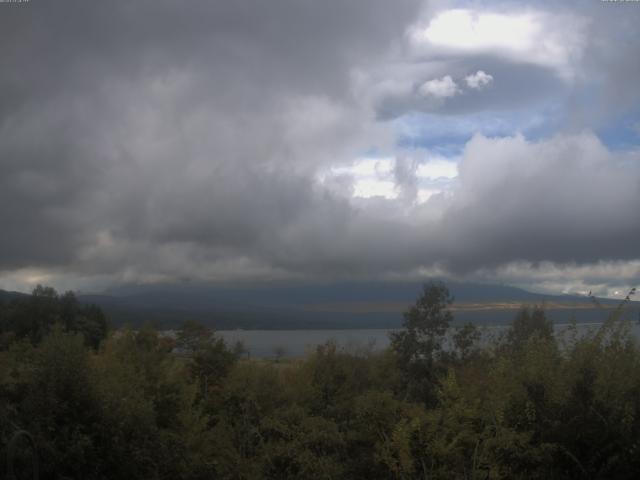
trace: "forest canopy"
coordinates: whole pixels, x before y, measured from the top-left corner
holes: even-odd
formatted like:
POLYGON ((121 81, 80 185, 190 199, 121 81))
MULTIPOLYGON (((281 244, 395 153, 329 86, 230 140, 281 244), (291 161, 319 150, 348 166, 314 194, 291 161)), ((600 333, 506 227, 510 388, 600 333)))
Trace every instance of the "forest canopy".
MULTIPOLYGON (((640 349, 628 322, 621 320, 624 301, 604 324, 585 333, 572 326, 558 334, 540 307, 523 308, 505 333, 487 341, 473 325, 451 328, 453 300, 444 284, 429 284, 405 314, 403 328, 392 334, 390 347, 383 351, 345 349, 330 341, 303 358, 270 360, 245 358, 240 348, 229 346, 209 328, 187 321, 173 339, 149 327, 108 331, 105 318, 97 307, 79 305, 72 293, 59 295, 50 288, 38 287, 30 297, 0 302, 0 469, 7 470, 6 448, 17 431, 28 431, 37 445, 41 478, 106 479, 366 479, 635 478, 640 468, 640 349)), ((22 474, 29 476, 28 450, 22 448, 22 474)))

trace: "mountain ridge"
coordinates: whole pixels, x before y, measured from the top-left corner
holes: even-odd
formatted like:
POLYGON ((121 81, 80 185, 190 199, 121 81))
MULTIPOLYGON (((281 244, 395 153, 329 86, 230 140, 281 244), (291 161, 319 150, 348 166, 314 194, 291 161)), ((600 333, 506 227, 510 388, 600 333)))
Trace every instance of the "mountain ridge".
MULTIPOLYGON (((115 326, 126 324, 134 326, 150 323, 160 328, 174 328, 186 320, 195 320, 218 329, 320 329, 395 328, 401 325, 403 311, 415 301, 422 288, 423 282, 369 282, 304 283, 293 285, 280 282, 267 285, 235 285, 222 287, 204 284, 168 284, 122 287, 101 293, 77 294, 81 303, 92 303, 101 307, 115 326)), ((522 305, 543 305, 555 322, 567 322, 574 316, 579 321, 599 321, 621 300, 609 299, 596 299, 603 308, 599 310, 591 298, 577 295, 556 295, 536 293, 512 286, 446 281, 454 299, 453 310, 457 323, 468 321, 480 324, 507 324, 522 305)), ((27 294, 0 291, 0 298, 14 298, 27 294)), ((640 311, 640 302, 630 302, 631 316, 640 311)))

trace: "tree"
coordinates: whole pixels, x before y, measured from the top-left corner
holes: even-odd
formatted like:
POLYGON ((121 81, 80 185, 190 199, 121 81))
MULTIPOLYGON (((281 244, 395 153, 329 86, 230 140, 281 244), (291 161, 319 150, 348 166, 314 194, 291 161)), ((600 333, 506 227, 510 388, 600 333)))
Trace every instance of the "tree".
POLYGON ((99 421, 98 399, 95 392, 93 372, 90 358, 80 334, 64 332, 61 325, 56 325, 33 352, 32 360, 26 359, 30 364, 31 374, 23 378, 26 387, 17 404, 17 410, 21 417, 22 428, 30 432, 36 439, 43 467, 42 471, 44 478, 60 478, 64 477, 79 478, 99 461, 100 455, 96 443, 96 425, 99 421))
POLYGON ((27 339, 34 345, 39 344, 45 336, 51 332, 54 326, 59 324, 64 331, 83 334, 85 344, 95 349, 99 347, 101 341, 105 339, 107 335, 108 326, 106 317, 98 306, 81 304, 73 292, 69 291, 60 296, 53 288, 37 285, 30 296, 18 297, 0 305, 0 349, 4 349, 15 340, 27 339))
POLYGON ((228 373, 239 357, 241 350, 237 345, 233 350, 228 348, 224 339, 217 337, 211 329, 196 322, 190 321, 183 323, 182 327, 177 336, 177 345, 184 355, 189 357, 188 367, 199 385, 201 394, 204 398, 211 386, 219 383, 228 373))
POLYGON ((442 351, 443 340, 453 318, 452 312, 447 308, 452 304, 453 300, 446 286, 440 282, 434 282, 424 285, 422 293, 411 308, 404 313, 403 330, 391 333, 391 346, 397 357, 399 367, 404 375, 408 392, 417 399, 430 403, 435 400, 434 387, 437 382, 438 361, 442 351))
POLYGON ((469 322, 461 327, 457 328, 453 336, 453 343, 460 360, 464 361, 472 354, 474 347, 481 337, 481 333, 474 324, 469 322))
POLYGON ((517 315, 513 321, 509 330, 506 335, 507 344, 515 351, 520 351, 526 342, 531 338, 535 336, 543 340, 552 340, 554 336, 553 324, 551 320, 547 319, 544 310, 536 305, 532 311, 528 307, 524 307, 517 315))
POLYGON ((192 355, 197 351, 210 343, 213 337, 213 331, 209 328, 195 321, 186 321, 182 323, 180 330, 177 331, 176 345, 181 352, 187 355, 192 355))

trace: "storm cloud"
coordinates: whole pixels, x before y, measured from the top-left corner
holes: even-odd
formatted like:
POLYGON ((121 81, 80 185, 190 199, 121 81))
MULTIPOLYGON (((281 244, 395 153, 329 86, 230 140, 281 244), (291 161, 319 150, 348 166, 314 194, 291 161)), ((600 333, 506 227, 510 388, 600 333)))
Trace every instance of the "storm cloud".
POLYGON ((636 121, 640 96, 631 79, 639 71, 640 42, 614 43, 623 25, 640 18, 640 8, 553 10, 543 2, 535 10, 516 3, 496 12, 474 12, 452 3, 365 1, 234 1, 42 2, 33 0, 24 4, 0 4, 0 31, 4 32, 0 73, 0 287, 23 286, 41 280, 87 289, 129 283, 184 280, 223 281, 311 278, 402 278, 433 274, 527 282, 522 271, 531 270, 531 284, 577 287, 576 272, 591 268, 595 275, 588 285, 615 284, 607 265, 619 265, 626 283, 640 280, 636 242, 640 232, 640 138, 632 132, 614 146, 600 130, 607 122, 636 121), (484 32, 492 22, 519 20, 529 28, 511 50, 484 32), (457 165, 457 175, 423 172, 448 162, 457 165), (388 166, 366 173, 358 166, 378 159, 388 166), (429 121, 456 126, 438 137, 429 121), (447 22, 461 29, 455 37, 446 37, 447 22), (483 72, 482 89, 467 80, 483 72), (583 100, 590 95, 599 103, 597 110, 583 100), (407 132, 426 132, 406 141, 407 132))

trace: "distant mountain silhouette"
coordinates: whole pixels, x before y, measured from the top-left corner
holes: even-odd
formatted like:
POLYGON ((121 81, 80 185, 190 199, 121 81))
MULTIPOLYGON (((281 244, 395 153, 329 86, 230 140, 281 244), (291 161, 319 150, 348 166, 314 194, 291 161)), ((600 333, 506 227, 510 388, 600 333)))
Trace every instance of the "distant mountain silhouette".
MULTIPOLYGON (((400 326, 404 309, 415 301, 422 288, 421 282, 369 282, 307 283, 291 284, 283 282, 267 284, 249 284, 225 286, 189 283, 120 287, 101 294, 79 294, 80 302, 97 304, 105 311, 115 325, 129 324, 134 326, 149 323, 161 328, 173 328, 185 320, 196 320, 221 329, 243 328, 248 329, 363 328, 392 328, 400 326)), ((589 297, 574 295, 554 295, 533 293, 517 287, 497 285, 446 281, 454 298, 455 316, 459 322, 470 321, 482 324, 504 324, 512 319, 520 305, 546 305, 550 316, 557 322, 566 322, 574 315, 578 321, 601 321, 609 313, 596 308, 589 297)), ((0 300, 13 298, 25 294, 0 291, 0 300)), ((620 300, 597 299, 605 308, 617 305, 620 300)), ((634 301, 630 309, 637 318, 640 303, 634 301)))
MULTIPOLYGON (((265 285, 247 285, 231 287, 217 287, 198 284, 188 284, 122 287, 109 292, 111 296, 127 299, 138 304, 146 304, 174 306, 180 305, 197 306, 205 306, 225 304, 261 305, 299 305, 342 302, 413 302, 421 291, 422 283, 414 282, 342 282, 319 284, 310 283, 293 285, 284 283, 265 285)), ((446 282, 457 302, 536 301, 542 301, 548 298, 557 300, 558 296, 537 294, 516 287, 455 282, 446 282)), ((584 300, 586 297, 574 297, 584 300)))
POLYGON ((0 301, 9 301, 18 298, 26 297, 29 295, 24 293, 19 292, 11 291, 0 290, 0 301))

